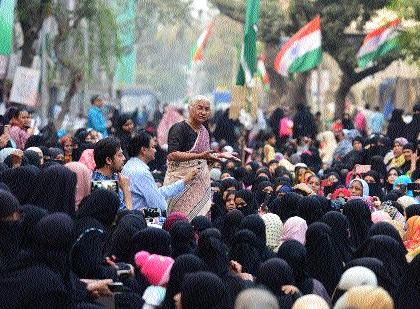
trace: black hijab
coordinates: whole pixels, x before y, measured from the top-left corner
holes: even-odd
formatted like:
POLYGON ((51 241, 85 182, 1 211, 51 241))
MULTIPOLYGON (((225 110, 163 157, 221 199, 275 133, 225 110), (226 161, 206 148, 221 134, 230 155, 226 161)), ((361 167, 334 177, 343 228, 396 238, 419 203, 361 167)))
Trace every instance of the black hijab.
POLYGON ((349 221, 350 225, 350 241, 353 248, 356 249, 367 239, 369 229, 373 223, 372 224, 371 218, 371 214, 367 205, 363 200, 359 199, 354 199, 346 203, 343 208, 343 213, 349 221))
POLYGON ((21 233, 22 231, 21 247, 23 250, 27 250, 33 248, 34 244, 34 239, 36 235, 35 228, 36 224, 45 216, 48 214, 48 211, 42 208, 37 207, 33 205, 24 205, 19 208, 22 212, 21 233))
POLYGON ((324 223, 316 222, 309 226, 306 235, 306 242, 305 246, 307 250, 308 270, 309 274, 314 278, 322 282, 331 296, 341 277, 343 270, 343 265, 340 259, 340 254, 338 251, 337 246, 332 236, 332 231, 330 227, 324 223))
POLYGON ((408 267, 408 270, 401 280, 401 283, 397 290, 396 295, 394 299, 396 309, 411 309, 418 308, 420 297, 420 255, 417 255, 411 262, 408 267))
POLYGON ((196 247, 196 243, 194 230, 190 222, 184 221, 176 221, 172 226, 169 232, 171 239, 172 256, 175 260, 179 256, 183 254, 189 254, 193 253, 196 247))
POLYGON ((25 156, 28 162, 28 164, 39 168, 41 167, 41 159, 38 154, 38 153, 32 150, 25 150, 24 152, 24 156, 25 156))
POLYGON ((349 234, 350 230, 350 226, 348 220, 344 215, 339 212, 332 211, 327 213, 321 218, 321 222, 326 223, 331 228, 332 232, 332 236, 338 248, 341 257, 341 261, 345 264, 351 260, 352 256, 352 247, 351 249, 349 234))
POLYGON ((222 240, 222 236, 219 230, 213 228, 207 229, 200 234, 197 247, 196 254, 199 257, 204 261, 206 265, 208 270, 216 274, 221 277, 227 276, 228 270, 228 261, 229 263, 228 254, 228 248, 222 240))
POLYGON ((29 202, 29 201, 36 191, 34 189, 38 183, 38 178, 40 174, 40 169, 31 165, 27 165, 29 166, 24 166, 13 169, 5 170, 7 171, 2 172, 1 177, 2 181, 5 183, 21 204, 25 204, 29 202))
POLYGON ((268 194, 265 192, 263 190, 268 187, 272 187, 272 185, 270 181, 263 181, 258 183, 257 189, 255 192, 255 198, 258 207, 262 205, 265 202, 267 202, 267 199, 270 199, 270 194, 268 194))
POLYGON ((383 235, 377 235, 371 237, 365 241, 365 243, 355 252, 354 256, 355 258, 366 257, 372 257, 377 258, 383 262, 385 267, 389 273, 391 277, 395 282, 399 282, 407 270, 407 262, 405 256, 405 251, 395 239, 389 236, 383 235))
POLYGON ((61 165, 54 165, 41 170, 41 172, 38 178, 38 185, 35 192, 33 195, 31 200, 34 205, 46 209, 51 213, 56 212, 63 212, 68 214, 73 217, 75 213, 75 198, 77 179, 76 174, 65 167, 61 165))
POLYGON ((247 190, 243 189, 236 192, 235 198, 240 198, 244 200, 246 204, 246 206, 242 207, 237 207, 237 209, 241 211, 245 216, 256 213, 258 209, 256 204, 255 201, 253 193, 247 190))
POLYGON ((227 213, 224 218, 220 222, 218 226, 217 224, 217 227, 220 231, 222 234, 222 238, 225 243, 229 246, 231 246, 232 242, 232 238, 235 233, 239 228, 241 223, 244 218, 244 214, 240 211, 236 209, 227 213))
POLYGON ((404 244, 402 239, 397 229, 391 224, 387 222, 379 222, 373 225, 372 225, 369 231, 368 236, 371 237, 377 235, 384 235, 389 236, 396 240, 399 244, 402 250, 406 253, 407 253, 407 251, 404 244))
POLYGON ((135 234, 147 227, 147 224, 144 217, 143 213, 139 211, 131 211, 119 220, 117 227, 114 230, 111 237, 110 244, 110 256, 115 255, 118 261, 123 262, 130 263, 132 260, 131 251, 132 239, 135 234))
POLYGON ((406 218, 407 220, 412 217, 417 215, 418 217, 420 214, 420 204, 413 204, 415 205, 411 205, 406 208, 405 209, 406 218))
POLYGON ((21 225, 21 221, 17 220, 9 219, 14 213, 19 212, 19 202, 11 193, 6 191, 0 190, 0 268, 2 271, 10 266, 18 260, 18 256, 20 253, 21 225))
POLYGON ((195 216, 191 221, 191 225, 192 225, 194 230, 197 235, 206 229, 214 227, 211 221, 205 216, 195 216))
POLYGON ((227 287, 223 281, 219 277, 212 273, 206 272, 196 272, 194 273, 186 274, 182 282, 181 291, 181 296, 182 308, 218 309, 232 308, 232 304, 231 296, 227 287))
POLYGON ((314 222, 320 220, 323 215, 323 212, 321 204, 317 198, 318 197, 312 196, 306 196, 301 199, 299 205, 298 212, 298 216, 306 220, 307 224, 309 225, 314 222))
POLYGON ((257 275, 256 282, 258 284, 262 284, 268 288, 277 298, 279 302, 281 308, 291 308, 295 300, 294 295, 287 295, 283 293, 281 287, 285 285, 295 285, 295 281, 293 276, 293 272, 291 268, 284 259, 277 258, 272 258, 260 265, 257 275))
POLYGON ((299 242, 295 240, 287 240, 280 246, 277 255, 280 258, 285 260, 293 270, 293 274, 295 279, 296 285, 299 289, 304 295, 313 293, 313 281, 310 277, 307 271, 307 252, 305 246, 299 242))
POLYGON ((362 266, 367 268, 374 272, 376 276, 378 281, 378 285, 386 290, 393 296, 395 295, 396 283, 394 279, 390 275, 382 261, 376 258, 370 257, 363 257, 361 258, 356 258, 351 261, 346 265, 346 269, 357 266, 362 266))
POLYGON ((265 244, 266 242, 266 230, 264 221, 259 215, 253 214, 255 215, 250 215, 245 217, 241 222, 240 227, 240 229, 247 229, 251 231, 265 244))
POLYGON ((168 284, 166 290, 165 299, 162 308, 167 309, 175 309, 175 304, 173 299, 176 294, 180 292, 182 282, 184 278, 187 274, 206 270, 206 266, 204 262, 198 257, 194 255, 190 254, 183 254, 176 258, 174 263, 171 269, 168 284))
POLYGON ((164 256, 171 256, 170 242, 171 242, 170 236, 169 232, 163 230, 159 228, 149 227, 143 229, 133 236, 131 252, 132 252, 131 256, 134 257, 135 254, 140 251, 146 251, 152 254, 156 254, 164 256))
POLYGON ((292 192, 288 193, 287 193, 279 199, 279 203, 277 207, 277 211, 272 211, 276 214, 281 218, 282 222, 284 222, 288 219, 294 216, 298 216, 299 207, 300 201, 301 203, 302 196, 296 193, 292 192))

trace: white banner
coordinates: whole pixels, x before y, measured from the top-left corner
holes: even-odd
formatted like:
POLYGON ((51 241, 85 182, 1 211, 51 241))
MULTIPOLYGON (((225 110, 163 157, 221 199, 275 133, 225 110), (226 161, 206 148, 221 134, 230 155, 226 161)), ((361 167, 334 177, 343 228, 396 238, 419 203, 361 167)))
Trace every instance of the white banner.
POLYGON ((20 66, 17 69, 13 81, 12 89, 11 90, 10 101, 13 102, 27 105, 32 107, 37 105, 39 96, 38 91, 40 79, 40 70, 37 70, 20 66))

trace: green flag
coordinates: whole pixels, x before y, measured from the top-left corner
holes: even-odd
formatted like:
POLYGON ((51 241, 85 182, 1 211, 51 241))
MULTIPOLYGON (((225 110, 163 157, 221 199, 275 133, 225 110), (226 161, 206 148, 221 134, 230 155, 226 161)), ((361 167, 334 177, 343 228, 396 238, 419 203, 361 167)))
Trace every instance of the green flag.
POLYGON ((257 24, 258 24, 260 8, 260 0, 247 0, 246 20, 244 30, 244 40, 241 51, 241 58, 239 71, 237 77, 236 85, 246 85, 250 86, 255 72, 257 63, 256 52, 257 24))
POLYGON ((12 52, 13 36, 13 32, 14 12, 15 0, 0 0, 0 55, 10 55, 12 52))
POLYGON ((118 38, 123 49, 121 58, 118 61, 115 78, 117 87, 132 85, 136 83, 136 57, 137 57, 135 32, 136 12, 137 0, 122 0, 116 1, 117 21, 119 30, 118 34, 118 38))

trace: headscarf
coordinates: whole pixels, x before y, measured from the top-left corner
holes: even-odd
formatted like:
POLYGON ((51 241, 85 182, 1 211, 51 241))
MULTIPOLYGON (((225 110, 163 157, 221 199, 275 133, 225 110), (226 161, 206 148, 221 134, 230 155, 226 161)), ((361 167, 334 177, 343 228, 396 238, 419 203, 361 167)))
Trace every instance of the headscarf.
POLYGON ((182 283, 185 276, 190 273, 195 273, 201 271, 205 271, 206 267, 205 263, 198 257, 194 255, 190 254, 183 254, 176 258, 174 263, 171 269, 170 274, 168 285, 167 284, 165 299, 163 304, 163 308, 175 308, 174 300, 173 299, 176 294, 180 292, 182 283))
POLYGON ((79 162, 69 162, 64 166, 76 174, 77 179, 76 192, 75 198, 76 208, 79 206, 82 199, 89 195, 91 191, 91 186, 92 172, 83 164, 79 162))
POLYGON ((302 309, 313 308, 311 307, 318 309, 329 309, 330 307, 328 303, 321 297, 317 295, 311 294, 307 295, 305 295, 301 297, 293 304, 292 309, 302 309))
POLYGON ((23 205, 19 208, 22 212, 21 231, 22 236, 21 243, 21 248, 24 250, 28 250, 34 246, 35 228, 36 224, 45 216, 48 214, 48 211, 42 208, 37 207, 33 205, 23 205))
POLYGON ((245 190, 240 190, 236 192, 235 199, 240 198, 244 200, 246 204, 246 206, 242 207, 237 207, 237 209, 241 211, 245 216, 252 214, 255 214, 257 210, 258 210, 255 201, 254 196, 251 191, 245 190))
POLYGON ((222 234, 222 238, 225 243, 230 246, 232 241, 233 236, 239 228, 242 221, 244 217, 244 214, 240 211, 236 209, 234 209, 226 214, 223 220, 221 220, 219 226, 216 225, 222 234))
POLYGON ((395 239, 389 236, 383 235, 378 235, 370 237, 355 253, 354 256, 355 258, 366 257, 374 257, 379 259, 383 262, 391 277, 398 282, 404 274, 407 269, 407 262, 405 258, 405 251, 395 239))
POLYGON ((131 248, 133 257, 136 253, 140 251, 146 251, 152 254, 156 254, 164 256, 171 256, 170 241, 170 234, 162 229, 153 227, 148 227, 141 230, 134 235, 132 239, 132 244, 131 248))
POLYGON ((164 230, 169 232, 169 231, 174 223, 178 221, 188 221, 188 218, 184 213, 180 212, 171 212, 173 213, 169 214, 162 227, 164 230))
POLYGON ((273 294, 277 296, 281 308, 290 308, 295 300, 293 295, 285 295, 282 291, 281 287, 285 285, 295 285, 295 281, 293 276, 293 272, 290 266, 283 259, 277 258, 272 258, 260 265, 257 275, 256 282, 258 284, 262 284, 268 288, 273 294))
POLYGON ((334 307, 336 309, 354 308, 361 309, 394 309, 394 302, 391 296, 383 289, 379 287, 367 286, 358 286, 352 288, 348 291, 339 299, 334 307))
POLYGON ((290 218, 290 217, 297 216, 300 202, 301 202, 302 196, 296 193, 292 192, 291 193, 287 193, 279 199, 279 203, 277 204, 278 206, 271 212, 278 214, 282 221, 283 222, 284 222, 290 218))
POLYGON ((351 260, 352 256, 352 250, 349 237, 350 225, 348 220, 341 212, 332 211, 327 213, 321 218, 321 222, 326 223, 331 228, 332 232, 332 236, 338 248, 341 257, 341 261, 345 264, 351 260))
POLYGON ((265 214, 264 214, 260 217, 264 220, 266 231, 266 244, 268 248, 274 252, 277 252, 278 248, 279 247, 281 242, 280 237, 282 232, 283 226, 283 224, 280 219, 276 214, 269 213, 265 214))
POLYGON ((280 238, 283 242, 287 240, 294 240, 298 241, 302 244, 304 245, 305 244, 306 236, 306 232, 308 228, 306 221, 300 217, 295 216, 290 218, 284 223, 282 234, 280 238))
POLYGON ((414 216, 407 220, 407 232, 406 232, 404 245, 408 249, 409 253, 409 258, 411 258, 417 254, 419 253, 420 243, 420 216, 414 216))
POLYGON ((38 178, 40 174, 39 168, 32 166, 24 166, 8 170, 1 173, 1 180, 5 183, 22 205, 28 203, 34 193, 34 189, 38 183, 38 178))
POLYGON ((319 220, 323 215, 323 212, 322 207, 317 197, 313 196, 308 196, 302 198, 299 204, 299 213, 298 211, 299 217, 300 217, 306 220, 307 224, 309 225, 314 222, 319 220))
POLYGON ((27 160, 29 165, 31 165, 35 166, 39 168, 41 167, 41 159, 38 153, 32 150, 25 150, 24 153, 24 158, 25 156, 27 160))
POLYGON ((191 223, 196 234, 198 239, 199 232, 200 233, 206 229, 214 227, 211 221, 205 216, 197 216, 191 220, 191 223))
POLYGON ((55 165, 44 169, 41 172, 38 179, 38 185, 35 192, 32 197, 32 203, 37 206, 47 209, 50 213, 55 212, 64 212, 74 217, 75 209, 75 200, 77 180, 76 174, 61 165, 55 165))
POLYGON ((279 305, 277 300, 275 296, 270 292, 264 289, 258 288, 249 288, 239 293, 236 299, 234 309, 251 309, 255 308, 272 309, 279 309, 279 305))
POLYGON ((305 246, 299 242, 295 240, 286 240, 280 247, 277 253, 278 257, 285 260, 293 270, 293 275, 297 286, 303 295, 312 293, 314 284, 312 279, 309 275, 307 271, 307 252, 305 246))
POLYGON ((174 259, 183 254, 187 254, 194 253, 196 246, 195 234, 192 226, 190 222, 186 221, 176 221, 172 226, 169 232, 171 237, 171 241, 172 255, 171 255, 174 259))
POLYGON ((272 187, 272 185, 270 181, 263 181, 259 183, 258 184, 257 189, 255 192, 255 198, 258 207, 262 205, 266 200, 268 198, 269 198, 268 194, 263 191, 264 189, 268 187, 272 187))
POLYGON ((362 179, 355 179, 351 180, 348 186, 349 189, 353 183, 354 182, 356 181, 360 182, 363 188, 363 194, 362 198, 367 198, 369 195, 369 186, 366 181, 365 181, 362 179))
POLYGON ((110 244, 110 256, 115 255, 118 261, 129 263, 132 261, 131 251, 132 239, 135 234, 147 227, 146 221, 142 212, 138 211, 132 211, 124 216, 119 222, 117 226, 114 230, 111 237, 110 244))
POLYGON ((187 274, 184 277, 181 288, 181 298, 182 308, 218 309, 230 308, 232 306, 231 301, 229 298, 228 290, 224 282, 219 277, 212 273, 206 272, 196 272, 187 274))
POLYGON ((0 150, 0 163, 3 163, 8 156, 12 154, 12 153, 16 151, 16 149, 14 148, 4 148, 0 150))
POLYGON ((264 243, 266 243, 266 229, 264 221, 259 215, 249 215, 242 220, 240 226, 241 229, 247 229, 251 231, 264 243))
POLYGON ((115 220, 119 206, 119 200, 118 195, 114 192, 109 191, 104 189, 97 189, 81 202, 79 209, 77 213, 77 218, 80 219, 88 217, 95 219, 99 222, 105 227, 110 227, 115 220))
POLYGON ((376 210, 378 211, 374 211, 371 215, 372 222, 375 224, 381 222, 391 222, 392 220, 389 214, 386 212, 382 210, 376 210))
POLYGON ((365 257, 361 258, 356 258, 351 261, 346 265, 346 269, 357 266, 362 266, 372 270, 375 274, 378 281, 378 285, 385 289, 392 295, 394 295, 396 287, 396 283, 394 279, 390 275, 385 267, 383 262, 377 258, 369 257, 365 257))
POLYGON ((80 157, 79 162, 83 164, 89 169, 92 171, 94 171, 96 167, 96 164, 94 158, 94 149, 87 149, 83 151, 80 157))
MULTIPOLYGON (((395 181, 393 185, 393 189, 396 190, 398 185, 406 185, 412 182, 410 177, 409 177, 405 175, 400 175, 395 181)), ((410 189, 410 191, 407 191, 406 195, 410 197, 413 197, 413 193, 410 189)))
POLYGON ((343 271, 343 267, 337 247, 332 237, 332 231, 330 227, 324 223, 316 222, 309 226, 306 235, 306 242, 305 246, 307 250, 308 266, 309 275, 322 282, 330 295, 332 294, 340 278, 343 271))
POLYGON ((351 200, 343 207, 343 213, 349 221, 350 225, 350 241, 353 248, 355 249, 359 247, 367 237, 369 229, 372 224, 371 218, 371 214, 366 203, 363 200, 357 199, 351 200))
POLYGON ((411 205, 406 208, 405 211, 406 216, 407 220, 412 217, 415 216, 419 216, 420 214, 420 204, 414 204, 416 205, 411 205))
POLYGON ((396 308, 417 308, 419 303, 420 295, 420 254, 418 254, 412 261, 408 266, 408 270, 403 277, 396 293, 394 300, 396 304, 396 308))
POLYGON ((0 189, 0 258, 0 270, 4 271, 3 270, 11 265, 17 258, 20 251, 20 247, 19 247, 21 235, 20 224, 19 219, 18 221, 8 220, 4 220, 14 213, 18 211, 20 205, 18 200, 9 192, 0 189))
POLYGON ((387 222, 380 222, 371 226, 368 236, 371 237, 377 235, 384 235, 392 237, 393 239, 397 241, 405 253, 407 253, 407 252, 401 237, 397 229, 391 224, 387 222))

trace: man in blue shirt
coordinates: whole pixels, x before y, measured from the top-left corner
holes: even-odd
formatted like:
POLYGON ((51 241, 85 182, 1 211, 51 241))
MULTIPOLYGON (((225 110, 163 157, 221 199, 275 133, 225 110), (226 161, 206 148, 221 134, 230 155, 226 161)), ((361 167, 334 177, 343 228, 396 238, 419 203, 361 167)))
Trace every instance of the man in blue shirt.
POLYGON ((88 128, 91 128, 96 131, 100 133, 102 136, 104 138, 108 136, 107 127, 107 121, 104 115, 103 109, 104 103, 103 99, 99 96, 93 96, 91 100, 91 108, 89 109, 88 116, 88 128))
POLYGON ((127 161, 121 173, 130 179, 130 186, 133 203, 133 209, 157 208, 162 211, 167 209, 167 204, 166 199, 173 197, 180 193, 184 190, 186 184, 193 180, 197 173, 195 170, 189 173, 183 178, 170 185, 158 188, 147 164, 155 158, 156 148, 156 141, 150 134, 145 131, 141 131, 131 139, 128 151, 131 158, 127 161))
POLYGON ((125 157, 121 148, 120 141, 114 137, 108 137, 96 142, 94 149, 94 157, 96 168, 92 175, 92 181, 110 180, 114 180, 118 181, 119 189, 120 209, 132 209, 132 202, 129 182, 128 178, 120 174, 125 161, 125 157))

